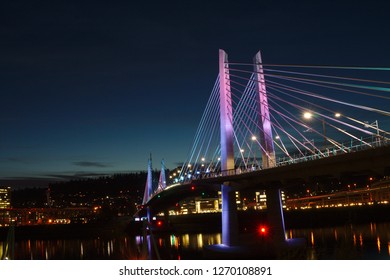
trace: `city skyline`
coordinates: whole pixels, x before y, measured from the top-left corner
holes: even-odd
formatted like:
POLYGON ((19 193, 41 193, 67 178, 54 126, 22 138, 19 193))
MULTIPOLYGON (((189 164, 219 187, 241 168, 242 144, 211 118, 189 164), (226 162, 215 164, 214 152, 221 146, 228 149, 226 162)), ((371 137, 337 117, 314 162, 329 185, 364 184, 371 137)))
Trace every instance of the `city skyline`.
POLYGON ((388 3, 357 3, 350 1, 339 3, 313 3, 309 1, 272 3, 226 1, 186 3, 175 1, 167 3, 107 3, 103 1, 92 1, 57 3, 45 1, 39 3, 6 1, 1 4, 1 18, 0 71, 2 78, 0 85, 3 108, 0 114, 0 184, 15 186, 39 185, 44 187, 45 182, 146 170, 148 157, 152 152, 154 168, 159 169, 161 159, 165 160, 167 168, 173 168, 185 160, 218 71, 218 48, 226 49, 232 61, 250 62, 254 54, 261 48, 265 62, 288 64, 350 65, 386 67, 390 65, 387 49, 390 39, 386 35, 388 3))

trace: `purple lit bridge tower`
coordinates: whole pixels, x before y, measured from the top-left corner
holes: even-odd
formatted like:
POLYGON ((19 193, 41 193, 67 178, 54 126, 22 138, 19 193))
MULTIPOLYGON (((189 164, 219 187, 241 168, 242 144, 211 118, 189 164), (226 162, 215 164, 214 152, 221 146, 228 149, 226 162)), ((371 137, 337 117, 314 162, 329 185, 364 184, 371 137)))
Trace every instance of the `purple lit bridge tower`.
MULTIPOLYGON (((233 118, 229 68, 228 56, 224 50, 219 50, 220 99, 220 127, 221 149, 221 167, 222 175, 227 175, 229 171, 235 169, 234 157, 233 118)), ((263 169, 276 166, 275 155, 267 96, 266 88, 262 66, 261 55, 260 50, 254 58, 254 66, 255 80, 258 102, 258 119, 260 130, 260 139, 263 169)), ((235 194, 236 188, 229 182, 225 182, 221 185, 222 205, 222 244, 228 246, 233 246, 238 245, 238 232, 237 209, 235 194)), ((274 242, 285 241, 285 230, 280 189, 276 188, 269 188, 267 191, 267 206, 269 213, 270 226, 274 229, 274 242)))

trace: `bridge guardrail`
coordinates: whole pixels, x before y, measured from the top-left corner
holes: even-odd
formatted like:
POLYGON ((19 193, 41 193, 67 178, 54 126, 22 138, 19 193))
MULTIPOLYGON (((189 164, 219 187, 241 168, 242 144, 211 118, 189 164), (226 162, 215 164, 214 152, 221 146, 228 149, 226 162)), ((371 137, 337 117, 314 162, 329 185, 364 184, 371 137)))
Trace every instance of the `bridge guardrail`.
MULTIPOLYGON (((308 155, 303 153, 299 154, 295 154, 287 158, 280 158, 276 162, 276 167, 284 166, 302 162, 310 161, 322 158, 344 154, 363 150, 372 149, 385 146, 390 145, 390 139, 382 136, 373 136, 373 137, 357 139, 346 142, 340 143, 339 148, 335 148, 334 146, 322 149, 313 154, 308 155)), ((215 172, 202 172, 198 174, 194 174, 189 178, 187 177, 183 180, 178 183, 187 183, 196 180, 219 177, 224 176, 229 176, 238 175, 255 171, 262 170, 262 166, 261 166, 243 167, 245 168, 238 167, 234 169, 224 170, 219 171, 215 172)))

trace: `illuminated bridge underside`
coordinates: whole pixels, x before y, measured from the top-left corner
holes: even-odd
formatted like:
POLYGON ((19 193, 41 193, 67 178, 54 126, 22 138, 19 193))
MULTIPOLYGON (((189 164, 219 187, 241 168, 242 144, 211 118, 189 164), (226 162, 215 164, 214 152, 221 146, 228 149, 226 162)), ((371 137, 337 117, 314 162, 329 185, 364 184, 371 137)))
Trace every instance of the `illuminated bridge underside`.
POLYGON ((377 175, 382 176, 390 174, 390 146, 377 148, 371 149, 310 161, 256 171, 242 174, 226 176, 213 177, 194 180, 185 184, 180 184, 169 186, 163 191, 151 198, 147 204, 152 207, 154 212, 159 212, 165 209, 173 206, 179 201, 188 198, 198 196, 202 191, 219 190, 221 184, 228 185, 234 187, 238 190, 251 189, 265 189, 275 187, 279 187, 287 188, 296 183, 313 180, 322 177, 337 177, 360 175, 377 175))

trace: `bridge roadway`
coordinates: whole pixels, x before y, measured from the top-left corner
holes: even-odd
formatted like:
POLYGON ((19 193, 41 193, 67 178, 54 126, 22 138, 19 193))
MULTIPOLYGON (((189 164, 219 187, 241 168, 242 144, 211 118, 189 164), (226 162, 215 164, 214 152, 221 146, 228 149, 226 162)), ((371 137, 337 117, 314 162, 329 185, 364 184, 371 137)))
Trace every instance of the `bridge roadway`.
POLYGON ((221 184, 228 185, 237 190, 256 189, 266 189, 275 187, 280 188, 287 188, 300 182, 308 182, 317 178, 340 178, 346 176, 360 175, 377 176, 385 176, 390 175, 390 145, 374 148, 303 162, 261 170, 254 171, 246 173, 236 174, 241 172, 235 170, 227 171, 228 175, 217 174, 183 183, 168 186, 165 190, 153 196, 147 203, 154 213, 160 212, 174 206, 179 201, 187 198, 200 195, 202 191, 220 190, 221 184))

